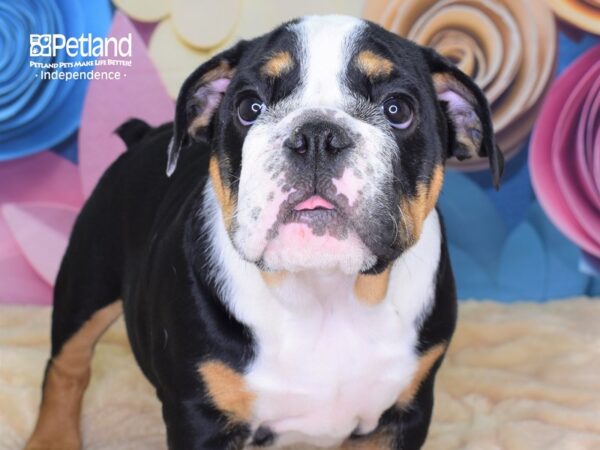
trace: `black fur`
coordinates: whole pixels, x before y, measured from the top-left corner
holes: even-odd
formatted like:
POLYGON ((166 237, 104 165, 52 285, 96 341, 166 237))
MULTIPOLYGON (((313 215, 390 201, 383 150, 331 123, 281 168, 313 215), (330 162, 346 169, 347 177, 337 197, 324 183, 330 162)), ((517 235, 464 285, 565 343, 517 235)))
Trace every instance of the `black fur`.
POLYGON ((133 118, 124 123, 115 130, 115 132, 123 141, 127 147, 131 147, 142 139, 148 132, 152 130, 152 127, 145 122, 139 119, 133 118))

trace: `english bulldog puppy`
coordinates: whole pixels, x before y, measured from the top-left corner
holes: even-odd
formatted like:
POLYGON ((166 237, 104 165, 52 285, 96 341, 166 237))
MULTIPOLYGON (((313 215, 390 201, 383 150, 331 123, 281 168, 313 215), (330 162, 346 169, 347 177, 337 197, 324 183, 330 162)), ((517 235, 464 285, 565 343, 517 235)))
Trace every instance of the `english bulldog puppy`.
POLYGON ((81 449, 79 425, 82 397, 88 383, 94 344, 123 311, 134 356, 161 400, 169 450, 241 449, 247 447, 279 448, 291 444, 348 449, 420 449, 425 440, 432 412, 434 379, 450 341, 456 321, 456 293, 441 218, 435 206, 443 183, 445 160, 487 156, 497 186, 504 160, 495 144, 488 105, 480 89, 448 60, 366 21, 344 16, 313 16, 291 21, 254 40, 242 41, 197 68, 184 83, 177 100, 174 122, 154 129, 138 119, 129 121, 117 131, 130 148, 105 173, 77 220, 56 282, 52 328, 52 349, 45 376, 39 419, 26 449, 81 449))

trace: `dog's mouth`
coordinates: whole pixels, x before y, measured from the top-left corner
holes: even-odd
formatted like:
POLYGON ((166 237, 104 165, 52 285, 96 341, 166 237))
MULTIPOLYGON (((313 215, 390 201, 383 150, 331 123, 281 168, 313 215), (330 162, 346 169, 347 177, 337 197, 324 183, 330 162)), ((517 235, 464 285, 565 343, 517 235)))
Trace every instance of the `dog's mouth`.
POLYGON ((318 194, 314 194, 300 201, 288 211, 287 217, 284 221, 285 224, 294 223, 301 223, 310 226, 314 230, 327 228, 329 226, 346 222, 345 216, 333 200, 328 200, 323 196, 318 194))
POLYGON ((300 202, 294 207, 294 211, 303 212, 313 211, 320 210, 334 210, 335 208, 333 204, 325 199, 319 195, 313 195, 305 200, 300 202))

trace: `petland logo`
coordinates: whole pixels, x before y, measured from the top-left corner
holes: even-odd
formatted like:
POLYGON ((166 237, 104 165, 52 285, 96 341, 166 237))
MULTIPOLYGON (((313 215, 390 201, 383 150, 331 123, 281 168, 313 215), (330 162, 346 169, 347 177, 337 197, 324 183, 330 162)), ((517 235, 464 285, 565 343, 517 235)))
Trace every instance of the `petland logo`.
POLYGON ((29 65, 33 72, 34 77, 41 81, 54 80, 70 81, 85 80, 119 80, 127 76, 126 69, 132 67, 132 33, 120 38, 112 37, 108 38, 94 37, 90 34, 83 34, 79 37, 67 37, 62 34, 30 34, 30 58, 29 65))
POLYGON ((92 37, 91 33, 86 36, 82 34, 79 38, 73 37, 68 38, 61 34, 30 34, 30 57, 56 57, 59 51, 65 51, 68 56, 73 58, 78 57, 116 57, 127 58, 132 56, 132 36, 130 32, 127 36, 118 39, 114 37, 108 38, 92 37))

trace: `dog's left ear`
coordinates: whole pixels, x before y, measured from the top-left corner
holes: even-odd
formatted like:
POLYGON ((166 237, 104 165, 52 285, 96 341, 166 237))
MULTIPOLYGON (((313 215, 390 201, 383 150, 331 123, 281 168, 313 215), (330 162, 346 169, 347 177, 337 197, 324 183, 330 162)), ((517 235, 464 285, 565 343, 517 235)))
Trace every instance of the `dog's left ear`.
POLYGON ((234 74, 238 63, 249 42, 241 41, 229 49, 217 55, 197 68, 184 82, 177 97, 174 125, 174 134, 168 148, 167 176, 169 176, 175 171, 180 151, 192 141, 198 142, 209 139, 210 128, 209 126, 218 107, 234 74))
POLYGON ((432 49, 423 47, 423 52, 428 63, 437 95, 454 130, 454 139, 448 150, 448 157, 453 156, 460 160, 468 159, 475 156, 488 157, 494 185, 498 189, 504 166, 504 156, 495 141, 491 116, 489 106, 484 94, 474 81, 455 66, 432 49))

